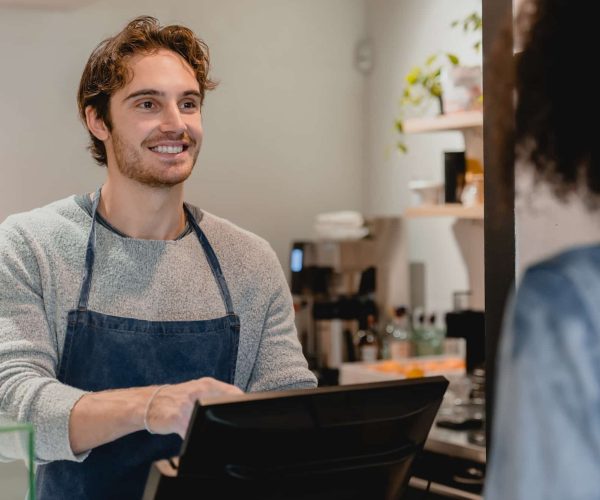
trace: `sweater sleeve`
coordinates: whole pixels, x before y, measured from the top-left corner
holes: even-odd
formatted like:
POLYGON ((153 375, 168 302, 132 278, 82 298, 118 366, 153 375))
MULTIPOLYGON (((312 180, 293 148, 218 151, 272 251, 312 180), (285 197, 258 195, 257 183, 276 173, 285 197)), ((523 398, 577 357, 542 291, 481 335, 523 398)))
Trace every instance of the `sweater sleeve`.
POLYGON ((591 479, 597 475, 597 465, 600 461, 600 390, 600 359, 598 347, 598 325, 594 325, 584 303, 570 280, 552 269, 539 267, 527 272, 505 319, 498 368, 498 384, 495 408, 492 451, 486 479, 485 498, 489 500, 503 499, 524 500, 590 499, 598 497, 597 484, 591 479))
MULTIPOLYGON (((56 460, 83 461, 88 454, 73 455, 69 441, 69 420, 71 409, 86 392, 63 384, 57 380, 59 357, 56 336, 46 315, 41 275, 34 244, 29 242, 20 232, 16 225, 6 222, 0 226, 0 416, 11 421, 32 423, 35 430, 35 448, 36 460, 40 463, 56 460)), ((0 456, 6 459, 23 458, 21 450, 9 446, 0 450, 0 456)))
POLYGON ((264 322, 257 356, 247 389, 250 392, 307 388, 312 388, 317 386, 316 377, 309 369, 300 344, 295 326, 293 304, 290 291, 282 269, 275 255, 271 250, 270 254, 273 290, 264 322))

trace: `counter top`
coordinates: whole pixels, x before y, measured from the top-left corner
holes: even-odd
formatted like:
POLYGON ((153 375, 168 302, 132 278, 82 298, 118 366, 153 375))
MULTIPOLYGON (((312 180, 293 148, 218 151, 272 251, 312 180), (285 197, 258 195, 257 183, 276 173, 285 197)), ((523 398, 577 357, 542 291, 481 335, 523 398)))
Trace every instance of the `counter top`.
POLYGON ((485 435, 485 431, 460 431, 441 428, 434 423, 424 447, 428 451, 465 459, 484 464, 486 463, 486 450, 485 446, 472 443, 469 438, 481 434, 485 435))

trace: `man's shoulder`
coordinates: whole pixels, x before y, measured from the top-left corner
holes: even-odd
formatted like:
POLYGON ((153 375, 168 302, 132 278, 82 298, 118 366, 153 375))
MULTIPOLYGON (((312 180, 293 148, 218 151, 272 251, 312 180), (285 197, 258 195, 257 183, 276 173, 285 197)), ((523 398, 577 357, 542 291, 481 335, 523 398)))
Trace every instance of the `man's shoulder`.
POLYGON ((262 252, 272 253, 273 251, 268 241, 254 233, 241 227, 229 220, 192 206, 192 211, 200 221, 200 225, 212 238, 217 240, 216 243, 224 245, 249 249, 262 252))
POLYGON ((44 206, 27 211, 9 215, 0 226, 0 232, 7 236, 27 240, 42 240, 56 237, 57 232, 72 231, 80 231, 89 217, 81 207, 75 202, 75 195, 55 201, 44 206))
POLYGON ((282 269, 280 262, 275 252, 267 240, 245 229, 226 219, 202 210, 200 221, 200 226, 205 233, 211 245, 217 254, 223 268, 235 274, 239 280, 251 280, 247 285, 256 286, 256 279, 262 283, 277 281, 281 278, 282 269))

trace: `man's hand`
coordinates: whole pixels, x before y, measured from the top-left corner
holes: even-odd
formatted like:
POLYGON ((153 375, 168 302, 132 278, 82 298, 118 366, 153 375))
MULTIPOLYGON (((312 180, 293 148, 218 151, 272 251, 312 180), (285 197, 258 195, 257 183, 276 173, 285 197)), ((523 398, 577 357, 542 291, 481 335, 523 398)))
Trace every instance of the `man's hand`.
POLYGON ((208 400, 216 397, 240 395, 244 392, 235 386, 208 377, 161 388, 151 402, 146 415, 146 422, 149 429, 153 432, 159 434, 177 433, 184 439, 195 403, 198 400, 208 400))
POLYGON ((74 406, 71 412, 69 423, 69 434, 71 447, 75 455, 117 439, 125 435, 144 429, 144 416, 149 429, 153 432, 159 434, 177 433, 183 438, 186 434, 194 405, 197 400, 232 398, 243 393, 239 388, 212 378, 207 377, 163 387, 156 393, 157 386, 102 391, 84 395, 74 406))

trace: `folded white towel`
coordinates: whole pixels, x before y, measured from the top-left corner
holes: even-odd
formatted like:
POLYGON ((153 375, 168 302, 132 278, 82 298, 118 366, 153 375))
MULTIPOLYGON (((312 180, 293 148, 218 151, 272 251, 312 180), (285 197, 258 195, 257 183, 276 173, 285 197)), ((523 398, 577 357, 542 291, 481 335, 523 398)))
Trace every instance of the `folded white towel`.
POLYGON ((316 217, 316 224, 325 224, 338 225, 346 227, 362 227, 364 224, 364 219, 361 213, 354 211, 347 210, 345 211, 340 211, 318 214, 316 217))
POLYGON ((315 224, 314 228, 317 234, 318 238, 336 240, 356 240, 361 239, 368 235, 369 231, 367 227, 348 227, 340 225, 330 224, 315 224))

